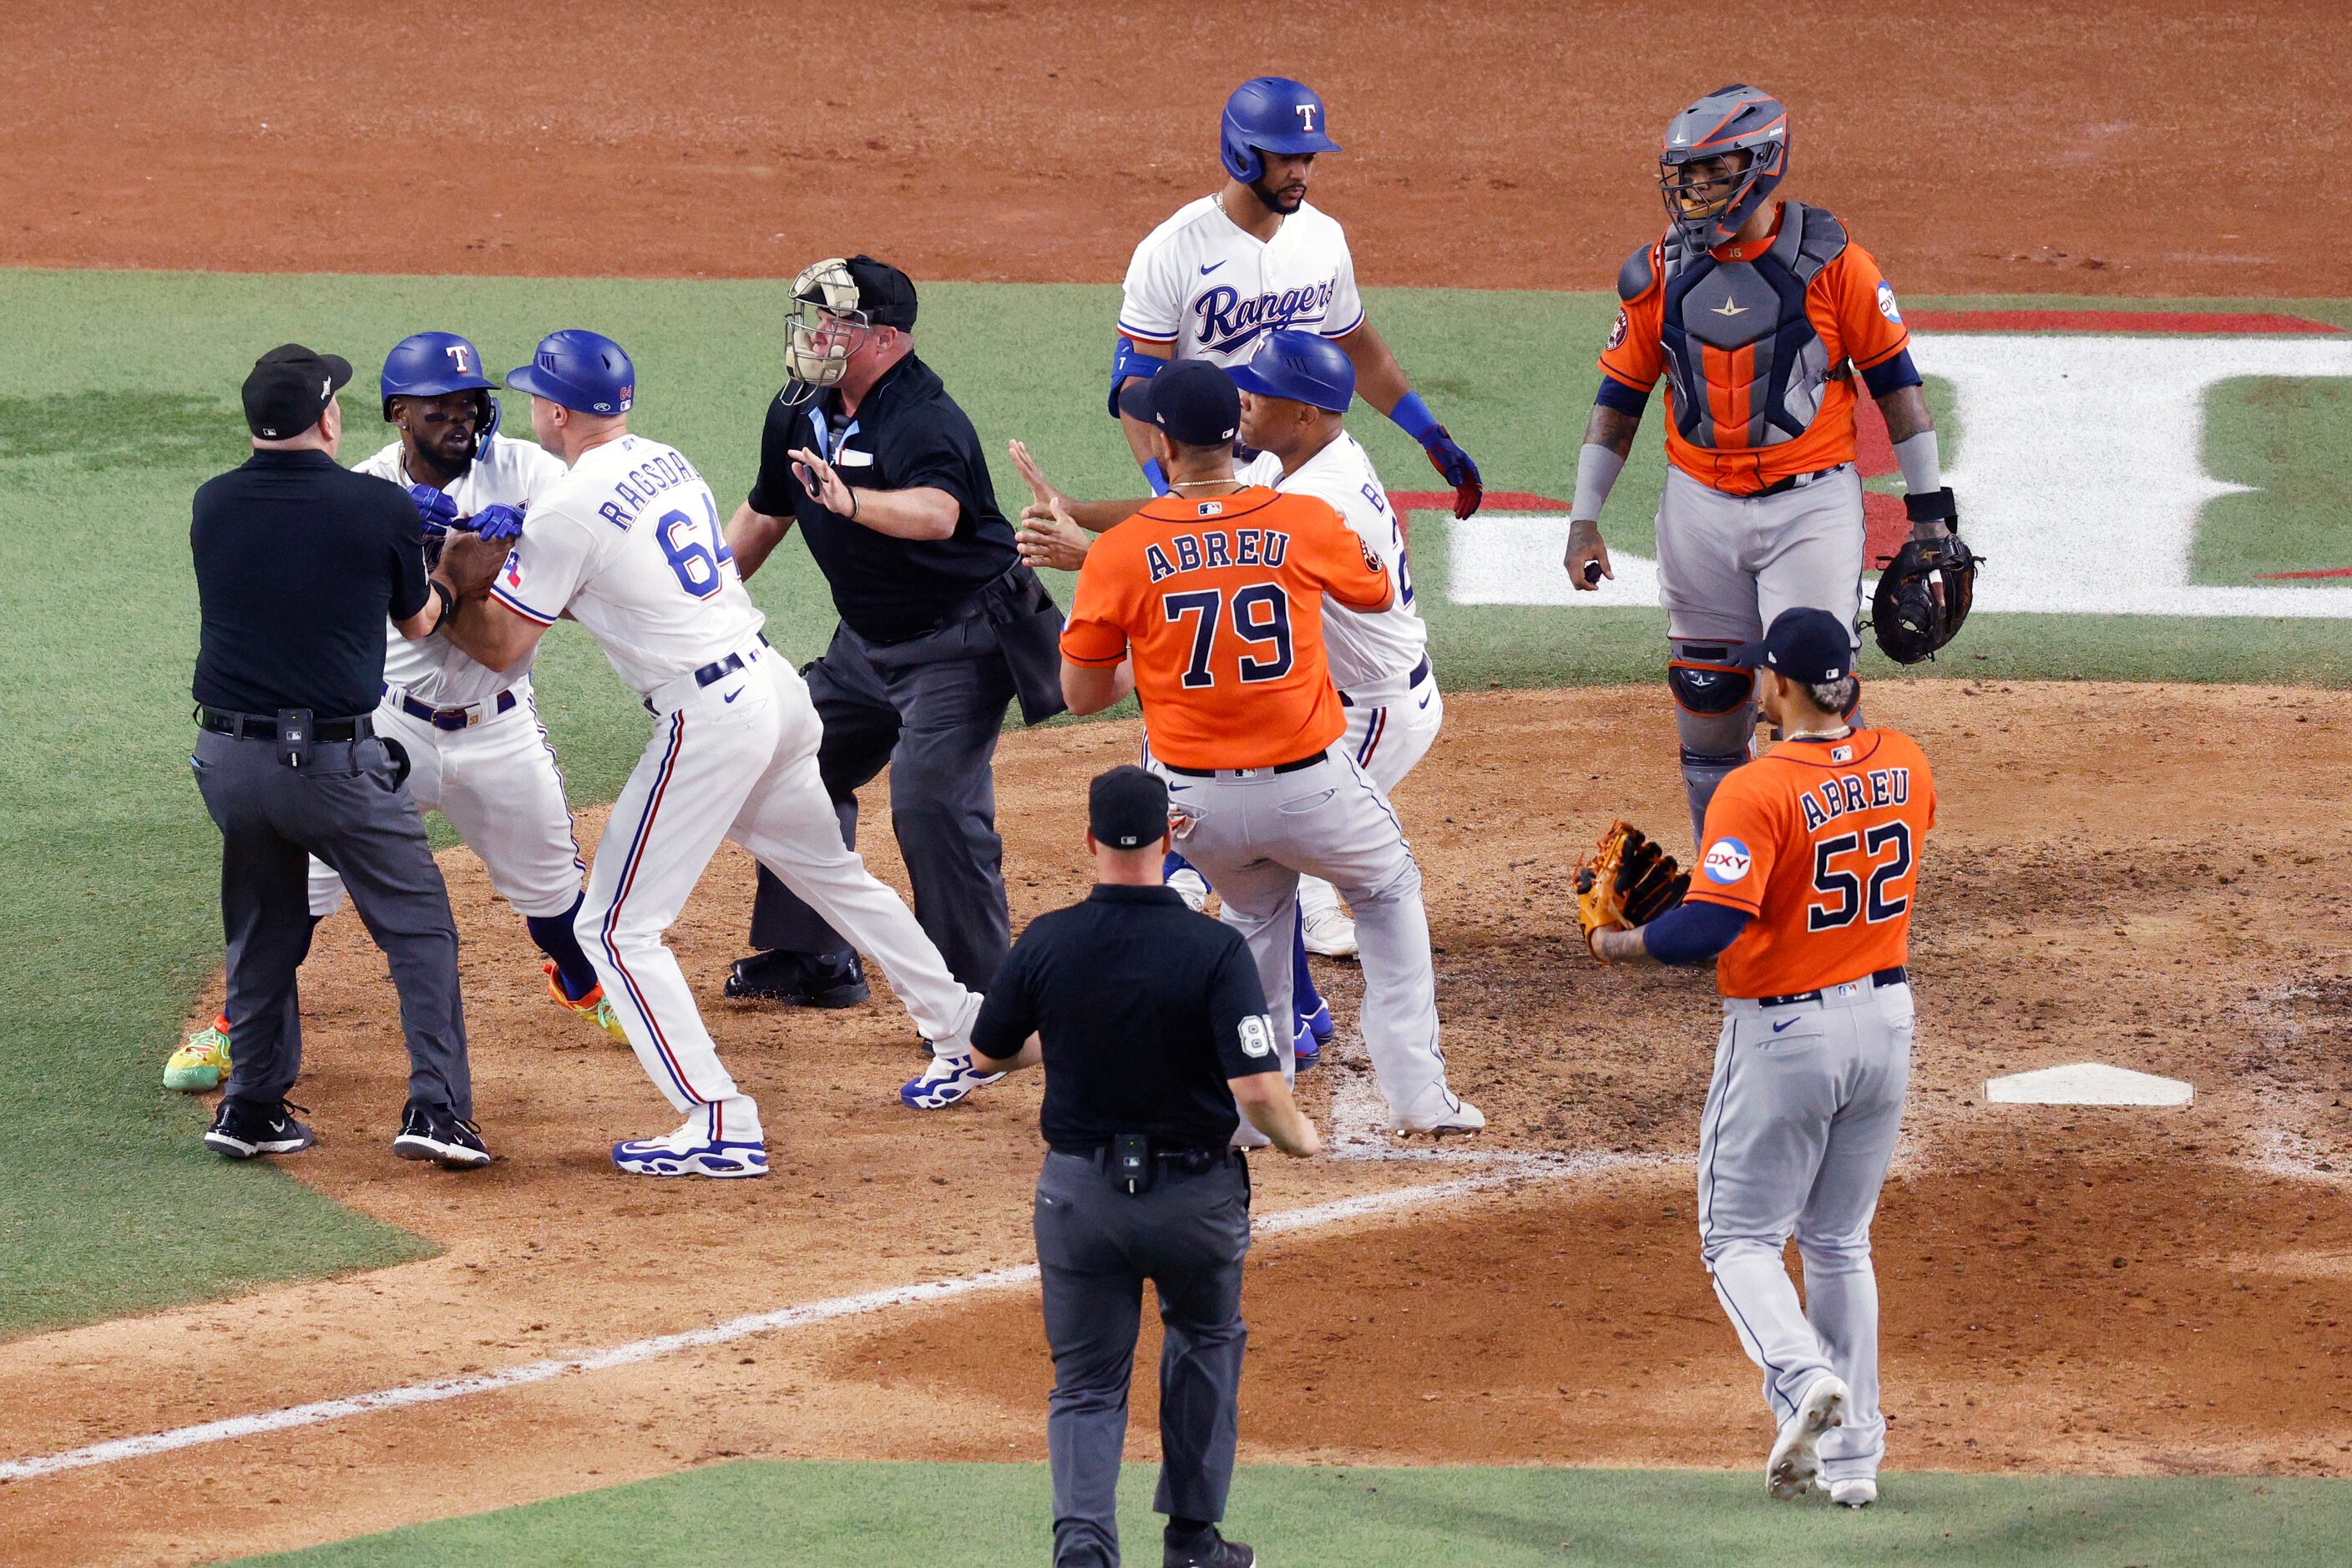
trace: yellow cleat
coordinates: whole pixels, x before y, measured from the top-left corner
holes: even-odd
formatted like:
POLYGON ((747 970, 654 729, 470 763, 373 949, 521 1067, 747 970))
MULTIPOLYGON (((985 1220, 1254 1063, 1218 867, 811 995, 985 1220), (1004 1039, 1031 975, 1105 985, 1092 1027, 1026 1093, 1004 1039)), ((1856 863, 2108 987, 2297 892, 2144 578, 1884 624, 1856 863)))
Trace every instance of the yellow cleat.
POLYGON ((163 1072, 163 1086, 168 1089, 188 1092, 203 1092, 216 1089, 230 1076, 231 1065, 227 1020, 223 1016, 193 1034, 169 1058, 163 1072))
POLYGON ((604 1031, 614 1041, 625 1047, 630 1045, 625 1027, 604 995, 601 985, 576 1001, 566 994, 561 983, 557 964, 550 959, 541 965, 547 977, 550 996, 557 1005, 588 1018, 604 1031))

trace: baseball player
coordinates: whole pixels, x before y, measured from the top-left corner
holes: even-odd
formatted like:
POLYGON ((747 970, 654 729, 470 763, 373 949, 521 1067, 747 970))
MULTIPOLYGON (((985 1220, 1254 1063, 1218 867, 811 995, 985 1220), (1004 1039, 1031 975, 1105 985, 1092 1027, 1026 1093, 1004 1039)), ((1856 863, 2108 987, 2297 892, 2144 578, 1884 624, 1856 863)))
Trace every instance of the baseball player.
POLYGON ((1882 409, 1901 468, 1915 539, 1945 538, 1958 524, 1953 497, 1941 479, 1937 442, 1894 292, 1871 258, 1826 211, 1770 198, 1788 171, 1790 131, 1783 105, 1752 87, 1734 85, 1708 94, 1675 116, 1659 162, 1668 231, 1628 258, 1617 279, 1622 306, 1599 363, 1603 373, 1578 463, 1564 564, 1578 592, 1614 575, 1598 522, 1658 380, 1667 380, 1669 472, 1656 518, 1658 567, 1671 643, 1667 680, 1676 703, 1682 768, 1695 837, 1717 785, 1746 759, 1755 727, 1751 677, 1726 657, 1790 605, 1832 606, 1856 626, 1865 531, 1861 484, 1853 467, 1855 375, 1882 409))
POLYGON ((1713 795, 1705 825, 1705 852, 1686 900, 1644 925, 1622 930, 1586 914, 1588 943, 1601 962, 1696 963, 1717 957, 1725 1016, 1701 1126, 1697 1208, 1703 1258, 1744 1349, 1764 1372, 1763 1392, 1779 1426, 1766 1477, 1774 1497, 1792 1499, 1817 1486, 1850 1508, 1875 1501, 1886 1426, 1879 1406, 1877 1295, 1870 1252, 1870 1224, 1895 1141, 1908 1072, 1916 1012, 1905 966, 1923 840, 1935 822, 1935 789, 1927 758, 1907 735, 1849 722, 1860 693, 1852 668, 1851 620, 1842 597, 1836 612, 1800 606, 1779 613, 1764 639, 1728 653, 1730 667, 1753 670, 1764 714, 1783 738, 1768 754, 1732 772, 1713 795), (1792 1232, 1803 1261, 1803 1303, 1782 1264, 1792 1232))
MULTIPOLYGON (((443 636, 408 639, 388 622, 384 690, 374 717, 376 731, 406 754, 409 788, 420 807, 438 808, 483 861, 495 889, 520 916, 543 955, 551 997, 627 1043, 573 931, 583 870, 562 776, 536 710, 528 662, 503 671, 487 668, 443 636)), ((380 382, 383 416, 399 437, 353 468, 403 486, 415 502, 432 551, 449 527, 499 529, 518 526, 520 513, 564 473, 562 463, 534 444, 497 434, 500 412, 476 345, 453 332, 424 331, 404 339, 387 354, 380 382)), ((230 1060, 226 1016, 193 1035, 166 1062, 165 1087, 190 1091, 212 1089, 226 1079, 230 1060)), ((331 869, 314 857, 310 863, 310 911, 314 921, 331 915, 343 900, 343 886, 331 869)))
POLYGON ((922 1033, 969 1065, 969 1030, 981 999, 956 982, 904 904, 846 848, 815 762, 821 727, 804 682, 761 636, 764 619, 743 589, 708 484, 677 449, 628 432, 636 373, 621 346, 592 331, 551 333, 508 384, 531 395, 534 432, 570 468, 534 505, 529 527, 507 555, 464 534, 451 542, 453 578, 490 584, 488 597, 465 601, 450 635, 488 666, 509 668, 528 656, 547 626, 567 613, 586 628, 655 718, 647 748, 617 799, 575 924, 642 1066, 687 1121, 668 1136, 616 1144, 614 1163, 631 1174, 758 1177, 768 1170, 759 1109, 723 1068, 675 956, 661 941, 722 840, 733 838, 879 962, 922 1033))
MULTIPOLYGON (((1396 1132, 1471 1132, 1484 1126, 1483 1115, 1446 1086, 1421 875, 1386 795, 1339 742, 1347 726, 1324 650, 1324 597, 1369 616, 1391 608, 1397 583, 1385 560, 1318 497, 1242 482, 1234 474, 1233 444, 1241 422, 1239 389, 1222 367, 1184 361, 1122 392, 1122 411, 1147 422, 1171 491, 1093 542, 1082 569, 1062 647, 1064 693, 1074 713, 1100 712, 1134 689, 1144 710, 1148 764, 1168 780, 1177 844, 1220 888, 1224 915, 1247 939, 1275 1016, 1291 1005, 1297 877, 1307 871, 1331 879, 1355 906, 1365 978, 1361 1030, 1396 1132)), ((1285 1072, 1296 1072, 1292 1041, 1283 1039, 1285 1072)))

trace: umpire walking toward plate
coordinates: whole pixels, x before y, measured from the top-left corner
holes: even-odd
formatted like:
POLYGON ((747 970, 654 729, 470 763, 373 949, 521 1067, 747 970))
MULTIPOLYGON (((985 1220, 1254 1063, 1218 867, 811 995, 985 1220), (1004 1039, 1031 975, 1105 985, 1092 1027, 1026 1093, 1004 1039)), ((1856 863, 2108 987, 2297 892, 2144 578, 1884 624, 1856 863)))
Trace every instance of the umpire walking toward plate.
POLYGON ((1092 780, 1087 841, 1100 881, 1083 903, 1041 916, 1028 927, 986 996, 971 1037, 978 1067, 994 1072, 1043 1062, 1047 1072, 1040 1125, 1049 1147, 1037 1185, 1034 1221, 1046 1328, 1056 1367, 1047 1429, 1054 1485, 1055 1568, 1118 1568, 1116 1499, 1144 1279, 1156 1286, 1165 1334, 1160 1370, 1162 1471, 1153 1507, 1166 1516, 1165 1568, 1250 1568, 1255 1553, 1219 1533, 1235 1455, 1238 1389, 1245 1337, 1239 1304, 1249 1236, 1250 1178, 1244 1153, 1230 1147, 1243 1113, 1284 1153, 1304 1158, 1319 1151, 1318 1133, 1293 1101, 1280 1069, 1276 1033, 1251 954, 1235 931, 1192 910, 1161 879, 1171 823, 1166 783, 1136 766, 1120 766, 1092 780))
MULTIPOLYGON (((820 261, 795 279, 787 359, 792 379, 768 408, 757 479, 726 533, 741 575, 751 577, 796 521, 827 582, 841 620, 827 652, 803 670, 824 726, 819 768, 841 819, 845 840, 855 847, 858 789, 889 767, 893 826, 908 869, 916 916, 963 986, 984 992, 1010 945, 991 763, 1008 706, 1018 695, 1025 722, 1039 723, 1059 712, 1058 607, 1018 553, 971 423, 913 349, 918 295, 904 271, 866 256, 820 261)), ((751 923, 754 955, 736 963, 725 994, 818 1006, 850 1006, 868 994, 856 949, 763 868, 751 923)), ((937 1057, 902 1097, 919 1110, 952 1104, 977 1085, 970 1074, 937 1057)))
POLYGON ((1732 651, 1732 667, 1754 671, 1762 710, 1783 741, 1724 779, 1706 809, 1702 862, 1685 901, 1633 930, 1586 893, 1580 913, 1592 953, 1603 962, 1696 963, 1716 958, 1725 1016, 1701 1126, 1697 1210, 1704 1261, 1744 1350, 1764 1372, 1763 1394, 1779 1427, 1766 1471, 1772 1495, 1789 1500, 1817 1488, 1849 1508, 1874 1502, 1887 1426, 1879 1406, 1878 1304, 1869 1227, 1898 1131, 1916 1016, 1906 965, 1919 854, 1935 819, 1936 795, 1927 758, 1911 738, 1887 728, 1855 728, 1845 720, 1859 700, 1845 600, 1834 611, 1800 606, 1779 614, 1763 639, 1732 651), (1802 1303, 1782 1261, 1792 1233, 1803 1261, 1802 1303))
POLYGON ((295 974, 310 944, 306 868, 313 854, 338 873, 392 969, 412 1069, 396 1154, 461 1169, 491 1161, 474 1124, 453 915, 419 813, 404 783, 407 760, 376 732, 373 718, 383 680, 386 619, 407 639, 430 636, 455 606, 450 583, 427 572, 416 508, 396 484, 341 468, 333 459, 342 426, 335 392, 352 377, 349 362, 289 343, 261 356, 242 387, 254 455, 241 467, 207 482, 194 496, 191 541, 203 622, 193 689, 200 731, 190 761, 207 809, 224 837, 221 902, 228 954, 226 1015, 238 1020, 234 1065, 205 1144, 233 1159, 299 1152, 313 1140, 285 1100, 299 1072, 301 1041, 295 974))

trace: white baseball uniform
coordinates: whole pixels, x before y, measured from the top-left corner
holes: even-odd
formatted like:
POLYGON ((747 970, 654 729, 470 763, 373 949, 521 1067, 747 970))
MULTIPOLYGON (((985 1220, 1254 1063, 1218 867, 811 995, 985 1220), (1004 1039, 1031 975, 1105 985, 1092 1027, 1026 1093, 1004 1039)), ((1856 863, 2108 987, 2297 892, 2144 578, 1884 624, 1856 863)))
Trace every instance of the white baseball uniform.
POLYGON ((758 1109, 722 1067, 682 972, 662 938, 724 838, 741 844, 836 928, 877 959, 919 1029, 945 1053, 964 1051, 981 998, 957 983, 903 902, 847 848, 815 762, 822 726, 801 676, 760 635, 765 619, 744 590, 708 485, 681 453, 643 437, 625 435, 588 450, 541 501, 491 590, 499 604, 542 626, 569 610, 655 716, 647 748, 619 795, 593 866, 576 931, 646 1073, 682 1113, 708 1106, 713 1139, 759 1141, 758 1109))
MULTIPOLYGON (((438 808, 484 863, 495 889, 526 919, 568 913, 579 894, 583 868, 561 772, 536 709, 529 670, 491 671, 440 634, 411 640, 388 622, 383 696, 373 717, 378 733, 399 742, 411 761, 408 788, 420 807, 438 808)), ((534 443, 494 435, 480 456, 446 489, 463 518, 499 504, 526 510, 564 476, 563 463, 534 443)), ((309 907, 313 917, 331 915, 344 899, 341 880, 315 857, 309 867, 309 907)), ((405 469, 404 446, 397 440, 354 466, 354 470, 407 486, 423 482, 405 469)))
POLYGON ((1336 339, 1360 327, 1365 315, 1343 229, 1336 220, 1307 203, 1286 217, 1271 240, 1261 241, 1231 221, 1213 196, 1204 196, 1182 207, 1139 242, 1129 263, 1118 324, 1119 332, 1138 342, 1171 344, 1174 359, 1202 358, 1226 366, 1249 359, 1263 333, 1284 327, 1306 330, 1336 339))

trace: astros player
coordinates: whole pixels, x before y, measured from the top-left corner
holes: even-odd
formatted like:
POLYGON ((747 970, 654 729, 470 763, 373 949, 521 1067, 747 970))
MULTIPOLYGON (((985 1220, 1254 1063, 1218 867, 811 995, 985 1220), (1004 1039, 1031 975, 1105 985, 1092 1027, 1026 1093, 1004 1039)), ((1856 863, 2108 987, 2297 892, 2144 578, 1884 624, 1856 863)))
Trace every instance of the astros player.
POLYGON ((1905 965, 1923 839, 1935 823, 1936 795, 1927 760, 1911 738, 1886 728, 1854 729, 1846 719, 1859 699, 1843 601, 1836 612, 1800 606, 1780 613, 1763 640, 1730 652, 1730 667, 1754 669, 1763 711, 1783 742, 1725 778, 1708 806, 1700 870, 1684 904, 1642 928, 1594 931, 1593 952, 1604 962, 1695 963, 1716 957, 1725 1016, 1703 1118, 1698 1163, 1698 1219, 1704 1261, 1745 1352, 1764 1370, 1764 1395, 1780 1427, 1766 1475, 1774 1496, 1792 1499, 1817 1486, 1851 1508, 1874 1502, 1886 1429, 1879 1404, 1877 1293, 1870 1254, 1870 1224, 1895 1141, 1908 1074, 1916 1011, 1905 965), (1782 1262, 1792 1232, 1804 1264, 1802 1304, 1782 1262))
POLYGON ((1826 211, 1770 198, 1788 171, 1790 128, 1782 104, 1753 88, 1733 85, 1699 99, 1669 123, 1659 165, 1669 230, 1629 257, 1617 279, 1622 306, 1599 363, 1603 374, 1580 455, 1564 563, 1578 592, 1614 574, 1598 526, 1602 506, 1623 465, 1655 384, 1667 381, 1669 472, 1656 518, 1658 567, 1670 640, 1668 682, 1676 704, 1682 770, 1696 836, 1717 784, 1746 759, 1755 724, 1751 679, 1725 657, 1790 605, 1828 606, 1856 626, 1865 531, 1861 485, 1853 466, 1855 375, 1882 409, 1901 468, 1915 537, 1940 537, 1957 523, 1953 497, 1941 479, 1937 442, 1895 295, 1871 258, 1826 211))
MULTIPOLYGON (((1350 531, 1328 502, 1237 479, 1231 449, 1241 421, 1239 392, 1224 369, 1202 362, 1182 362, 1122 393, 1122 411, 1148 423, 1171 491, 1093 542, 1083 566, 1062 645, 1064 693, 1074 713, 1100 712, 1134 689, 1143 706, 1149 764, 1168 779, 1177 844, 1220 888, 1225 917, 1247 940, 1276 1017, 1291 1004, 1297 884, 1301 871, 1327 876, 1355 905, 1364 970, 1363 1037, 1396 1132, 1475 1132, 1485 1118, 1446 1086, 1421 875, 1386 795, 1339 742, 1347 728, 1324 650, 1324 599, 1374 615, 1393 604, 1396 579, 1379 552, 1350 531)), ((1285 1071, 1295 1071, 1294 1051, 1283 1041, 1285 1071)))
POLYGON ((616 1144, 614 1163, 633 1174, 757 1177, 768 1169, 760 1110, 723 1068, 675 956, 661 941, 723 838, 741 843, 795 892, 881 963, 924 1037, 969 1054, 968 1032, 981 998, 957 983, 905 905, 845 846, 814 760, 822 729, 803 681, 761 637, 763 617, 744 591, 707 483, 677 450, 628 431, 636 373, 616 342, 575 329, 551 334, 508 384, 532 395, 532 422, 541 445, 570 465, 566 477, 540 498, 510 555, 458 534, 448 547, 451 574, 466 586, 488 583, 488 597, 464 601, 450 635, 488 666, 509 668, 529 656, 547 626, 567 613, 588 630, 655 719, 646 752, 618 795, 576 925, 642 1066, 688 1121, 668 1136, 616 1144))
MULTIPOLYGON (((562 777, 537 712, 528 663, 502 672, 487 668, 442 636, 410 640, 388 623, 384 691, 374 718, 377 733, 398 743, 410 762, 408 784, 420 807, 438 808, 483 861, 494 887, 520 915, 544 955, 551 998, 594 1021, 623 1044, 626 1038, 602 994, 593 967, 572 932, 583 869, 562 777)), ((475 344, 453 333, 426 331, 405 338, 388 353, 380 381, 383 415, 399 437, 354 468, 409 489, 429 537, 501 508, 520 514, 563 474, 563 464, 533 443, 497 434, 499 409, 475 344)), ((221 1017, 189 1038, 166 1062, 165 1087, 201 1091, 218 1087, 228 1067, 228 1024, 221 1017)), ((315 921, 334 912, 344 896, 340 879, 322 861, 310 862, 310 912, 315 921)))

